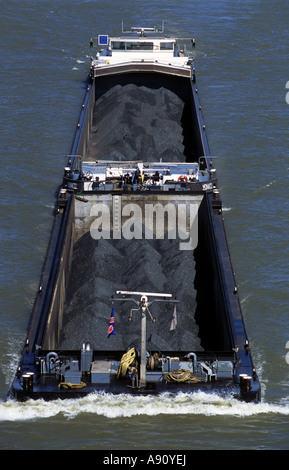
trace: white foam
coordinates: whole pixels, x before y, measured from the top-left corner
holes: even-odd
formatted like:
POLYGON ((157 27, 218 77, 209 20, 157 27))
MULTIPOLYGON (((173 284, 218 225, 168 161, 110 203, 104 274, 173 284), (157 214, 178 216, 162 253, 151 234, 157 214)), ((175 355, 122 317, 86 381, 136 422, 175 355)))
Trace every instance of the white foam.
POLYGON ((193 394, 181 393, 174 395, 167 393, 156 397, 146 396, 136 396, 132 397, 128 395, 113 395, 105 393, 96 393, 80 399, 69 399, 46 402, 42 400, 30 401, 20 403, 10 400, 6 402, 0 402, 0 421, 24 421, 44 419, 60 415, 69 420, 85 413, 107 417, 112 419, 122 417, 128 418, 141 415, 149 416, 168 415, 191 415, 247 417, 266 414, 280 414, 284 416, 289 415, 289 404, 287 400, 277 404, 272 404, 264 402, 258 404, 241 402, 229 396, 224 397, 213 393, 205 393, 200 391, 193 394))

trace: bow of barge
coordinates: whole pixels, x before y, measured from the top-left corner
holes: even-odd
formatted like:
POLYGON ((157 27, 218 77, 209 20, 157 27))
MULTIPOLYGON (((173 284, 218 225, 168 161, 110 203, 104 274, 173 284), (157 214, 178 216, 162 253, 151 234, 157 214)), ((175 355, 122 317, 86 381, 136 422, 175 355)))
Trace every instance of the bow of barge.
POLYGON ((10 392, 16 400, 78 397, 98 391, 114 393, 152 393, 204 390, 230 394, 246 401, 260 401, 260 384, 255 371, 227 242, 217 177, 210 153, 199 100, 193 59, 175 38, 168 38, 149 28, 132 28, 127 35, 115 38, 99 35, 96 57, 92 58, 87 87, 71 151, 64 169, 63 180, 56 202, 54 222, 39 287, 32 312, 26 342, 10 392))

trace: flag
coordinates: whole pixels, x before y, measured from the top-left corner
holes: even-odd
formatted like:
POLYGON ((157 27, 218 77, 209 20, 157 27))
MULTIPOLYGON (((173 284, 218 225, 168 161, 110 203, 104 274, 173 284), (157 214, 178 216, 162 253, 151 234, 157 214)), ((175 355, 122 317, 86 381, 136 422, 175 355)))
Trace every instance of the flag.
POLYGON ((114 302, 112 305, 112 309, 111 314, 110 321, 108 329, 108 337, 109 339, 110 335, 115 335, 114 320, 114 302))
POLYGON ((177 323, 176 307, 176 303, 174 307, 172 322, 171 320, 170 330, 172 330, 176 329, 177 323))

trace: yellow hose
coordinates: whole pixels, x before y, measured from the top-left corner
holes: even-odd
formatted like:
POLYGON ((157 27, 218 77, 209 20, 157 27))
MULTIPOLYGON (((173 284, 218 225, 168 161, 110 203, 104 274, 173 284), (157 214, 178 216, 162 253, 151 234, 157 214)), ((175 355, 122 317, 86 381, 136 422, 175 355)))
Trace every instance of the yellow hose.
POLYGON ((59 388, 74 389, 79 389, 84 387, 87 385, 83 382, 82 382, 79 384, 75 384, 67 382, 60 382, 58 386, 59 388))
POLYGON ((182 383, 186 382, 187 383, 195 383, 200 382, 200 379, 197 379, 193 374, 193 373, 187 370, 183 369, 180 370, 176 369, 165 376, 165 380, 168 382, 173 382, 182 383))
POLYGON ((118 376, 125 377, 127 370, 129 366, 134 360, 136 356, 136 353, 135 348, 131 348, 128 352, 123 355, 120 362, 117 374, 117 379, 120 377, 118 376))

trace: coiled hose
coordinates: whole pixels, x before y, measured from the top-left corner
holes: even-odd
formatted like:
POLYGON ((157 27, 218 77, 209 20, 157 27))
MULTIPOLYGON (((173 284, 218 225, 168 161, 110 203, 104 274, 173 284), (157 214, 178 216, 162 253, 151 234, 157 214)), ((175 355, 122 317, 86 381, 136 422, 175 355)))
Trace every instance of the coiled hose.
POLYGON ((134 360, 136 356, 136 353, 135 348, 131 348, 128 352, 123 355, 121 359, 117 373, 117 379, 120 377, 118 376, 125 377, 127 370, 130 365, 134 360))
POLYGON ((183 369, 176 369, 171 372, 165 376, 165 380, 168 382, 187 383, 196 383, 201 381, 202 380, 196 378, 193 373, 187 370, 183 369))

